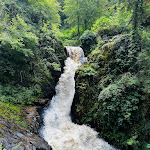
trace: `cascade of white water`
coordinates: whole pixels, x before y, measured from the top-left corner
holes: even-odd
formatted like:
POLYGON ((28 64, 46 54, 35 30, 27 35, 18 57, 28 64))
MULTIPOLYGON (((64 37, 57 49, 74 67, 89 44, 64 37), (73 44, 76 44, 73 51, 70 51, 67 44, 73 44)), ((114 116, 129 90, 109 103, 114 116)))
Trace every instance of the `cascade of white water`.
POLYGON ((64 72, 59 79, 59 81, 56 87, 56 95, 53 97, 50 105, 44 113, 44 125, 41 129, 40 132, 42 136, 48 143, 52 148, 54 150, 116 150, 106 142, 98 137, 98 133, 89 127, 84 125, 79 125, 72 123, 70 116, 71 107, 75 92, 75 82, 74 80, 75 72, 79 67, 86 59, 84 56, 83 50, 82 49, 78 47, 74 48, 70 47, 66 47, 68 48, 67 50, 70 54, 68 55, 70 55, 65 62, 64 72))

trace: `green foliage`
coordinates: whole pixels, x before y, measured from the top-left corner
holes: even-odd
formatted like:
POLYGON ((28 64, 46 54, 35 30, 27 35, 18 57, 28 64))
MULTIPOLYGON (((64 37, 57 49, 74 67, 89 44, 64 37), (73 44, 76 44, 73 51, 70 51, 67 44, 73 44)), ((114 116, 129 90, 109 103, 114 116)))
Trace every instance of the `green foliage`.
POLYGON ((64 40, 63 44, 66 45, 77 46, 81 43, 77 40, 71 40, 65 39, 67 40, 64 40))
POLYGON ((104 7, 101 6, 104 6, 106 3, 106 1, 102 0, 95 1, 91 0, 92 1, 80 0, 65 0, 64 11, 64 12, 68 18, 66 19, 69 24, 73 26, 77 26, 78 30, 78 34, 79 36, 79 32, 80 28, 84 28, 84 30, 90 29, 90 28, 95 20, 102 14, 104 7))
POLYGON ((147 144, 146 148, 149 149, 150 149, 150 144, 147 144))
POLYGON ((103 27, 107 27, 114 26, 118 27, 120 26, 124 26, 129 22, 130 22, 132 14, 132 12, 129 12, 125 6, 124 5, 120 5, 117 7, 117 11, 114 7, 114 6, 111 8, 110 8, 108 13, 107 16, 102 16, 98 19, 96 20, 95 24, 93 24, 92 30, 96 32, 100 30, 103 27))
POLYGON ((0 101, 3 102, 18 103, 23 104, 21 105, 26 104, 30 104, 37 99, 34 96, 34 94, 37 95, 41 93, 41 91, 39 90, 41 90, 39 86, 39 88, 36 86, 32 88, 28 88, 19 86, 20 85, 16 86, 15 86, 15 90, 14 87, 14 86, 10 85, 1 85, 0 88, 0 101))
MULTIPOLYGON (((37 98, 35 97, 43 97, 52 96, 53 88, 60 74, 64 58, 63 45, 61 44, 76 46, 80 45, 79 36, 82 35, 80 39, 88 57, 89 62, 82 66, 77 72, 76 80, 77 94, 78 99, 75 99, 75 105, 73 105, 75 112, 75 117, 79 122, 88 124, 97 129, 100 135, 110 143, 124 150, 133 149, 149 150, 150 144, 149 136, 150 130, 150 109, 149 104, 150 82, 149 78, 150 74, 150 55, 149 51, 150 43, 150 35, 149 28, 146 29, 140 25, 149 26, 149 5, 148 1, 138 0, 128 1, 130 0, 118 0, 105 2, 105 0, 63 0, 47 0, 0 0, 0 93, 0 115, 4 118, 21 125, 27 127, 23 120, 22 105, 32 105, 37 98), (59 29, 61 21, 63 26, 59 29), (96 42, 98 43, 95 49, 96 42)), ((1 150, 3 145, 0 145, 1 150)))
MULTIPOLYGON (((67 45, 74 46, 78 46, 80 43, 78 39, 77 38, 78 35, 77 34, 78 32, 76 27, 73 28, 64 30, 65 29, 58 30, 56 31, 55 36, 59 39, 60 39, 64 46, 67 45)), ((80 30, 80 34, 81 33, 84 31, 80 30)))
POLYGON ((1 10, 0 8, 1 14, 4 18, 5 13, 10 14, 10 19, 15 17, 18 13, 24 19, 27 24, 32 24, 32 26, 35 30, 37 26, 38 27, 43 24, 43 21, 48 22, 52 26, 50 27, 57 26, 60 24, 60 17, 58 13, 58 12, 60 8, 58 3, 54 0, 46 1, 48 0, 40 1, 41 0, 37 1, 33 0, 29 1, 28 0, 22 1, 16 0, 12 1, 8 0, 0 0, 1 6, 1 10))
POLYGON ((0 47, 1 51, 0 60, 1 68, 0 66, 1 71, 0 78, 3 82, 8 81, 9 81, 10 76, 12 77, 14 76, 26 68, 26 64, 29 60, 29 58, 33 56, 33 50, 38 41, 38 40, 37 36, 33 33, 31 32, 31 28, 26 24, 22 18, 18 15, 10 21, 7 17, 9 16, 7 15, 6 15, 2 23, 4 26, 5 27, 1 33, 0 31, 0 42, 1 40, 0 47), (9 78, 8 76, 9 74, 9 78))
POLYGON ((137 59, 138 59, 139 66, 140 70, 139 73, 139 77, 144 86, 144 90, 146 93, 150 93, 150 78, 149 80, 150 72, 150 53, 149 49, 150 45, 150 32, 146 30, 147 31, 144 31, 142 36, 143 38, 143 42, 142 40, 143 46, 141 47, 143 47, 142 51, 139 55, 137 59))
POLYGON ((14 122, 27 128, 28 126, 24 121, 24 116, 22 111, 22 107, 19 105, 14 105, 10 103, 6 103, 0 102, 0 107, 1 107, 0 111, 0 115, 5 119, 9 120, 10 122, 14 122))
POLYGON ((5 0, 7 1, 0 0, 1 4, 0 13, 0 77, 1 89, 4 92, 1 92, 0 101, 26 104, 30 104, 35 101, 37 96, 45 96, 43 93, 43 85, 47 82, 51 82, 53 85, 56 82, 50 73, 53 71, 60 72, 63 55, 63 48, 61 42, 55 38, 53 33, 56 29, 59 24, 59 17, 58 12, 59 8, 59 4, 53 0, 49 1, 31 1, 33 2, 13 0, 15 1, 5 0))
MULTIPOLYGON (((53 67, 47 64, 51 62, 53 63, 55 60, 55 66, 56 66, 56 62, 60 67, 60 63, 57 57, 54 53, 55 52, 53 48, 55 48, 57 44, 52 35, 53 34, 47 33, 46 27, 42 27, 43 33, 41 33, 39 38, 34 34, 29 26, 17 15, 17 17, 13 18, 11 22, 7 21, 9 26, 6 26, 5 30, 1 33, 1 37, 0 39, 1 41, 0 46, 1 50, 0 61, 0 71, 1 69, 0 75, 0 79, 2 83, 7 84, 22 84, 25 86, 24 89, 27 89, 25 94, 22 90, 20 92, 20 87, 15 89, 17 90, 12 93, 22 93, 23 95, 17 96, 18 99, 14 98, 11 98, 10 102, 15 101, 21 102, 21 100, 23 100, 28 99, 31 103, 32 101, 32 97, 28 98, 32 95, 35 95, 40 96, 42 82, 46 80, 52 79, 49 69, 53 67), (24 99, 24 94, 26 95, 27 94, 29 97, 24 99), (43 51, 39 51, 39 45, 42 50, 43 51), (29 87, 30 85, 30 88, 25 88, 25 87, 29 87), (42 42, 42 46, 41 44, 40 42, 42 42)), ((6 97, 2 99, 4 100, 5 99, 10 99, 6 97)), ((57 46, 56 50, 60 48, 58 47, 57 46)), ((53 69, 55 70, 56 67, 53 69)), ((58 66, 57 69, 58 71, 58 66)))
POLYGON ((82 44, 81 43, 81 47, 85 50, 85 54, 88 54, 90 51, 91 47, 95 44, 96 44, 97 40, 96 42, 96 35, 94 34, 95 33, 89 30, 87 30, 81 35, 80 39, 82 44))
POLYGON ((72 38, 71 34, 71 30, 69 29, 63 30, 65 29, 60 29, 62 30, 58 30, 56 34, 57 37, 63 41, 67 39, 68 39, 72 38))
POLYGON ((54 62, 49 64, 50 65, 53 67, 54 71, 61 71, 60 65, 54 62))
POLYGON ((99 36, 112 36, 124 33, 130 33, 131 30, 129 26, 119 26, 113 25, 115 26, 106 27, 98 28, 97 32, 99 36))
POLYGON ((131 145, 135 144, 136 146, 137 142, 136 140, 137 136, 134 136, 132 137, 131 138, 127 140, 127 144, 130 145, 131 145))
MULTIPOLYGON (((5 26, 5 30, 4 28, 2 33, 1 31, 0 38, 1 43, 0 48, 3 49, 7 47, 7 49, 14 50, 18 51, 19 52, 27 57, 33 55, 33 51, 30 49, 32 48, 38 43, 38 39, 36 35, 35 34, 31 32, 31 29, 18 14, 16 17, 17 18, 12 18, 12 21, 8 22, 8 24, 3 26, 5 26)), ((5 19, 7 19, 6 17, 5 19)))
POLYGON ((102 115, 104 123, 106 121, 109 129, 109 126, 113 124, 119 128, 120 126, 123 127, 124 122, 126 122, 131 123, 132 119, 132 113, 133 113, 138 109, 138 105, 142 96, 139 93, 138 87, 139 83, 136 77, 132 77, 131 74, 127 73, 123 75, 122 75, 121 79, 113 83, 112 83, 107 87, 102 90, 98 98, 99 101, 98 112, 103 112, 103 117, 102 115), (126 94, 124 93, 128 93, 128 95, 126 94), (115 117, 114 115, 115 113, 115 117))
POLYGON ((96 48, 89 56, 89 64, 90 68, 80 69, 78 73, 77 80, 77 92, 80 100, 76 100, 76 114, 75 116, 79 119, 81 123, 85 123, 90 125, 98 130, 101 137, 102 137, 117 147, 124 149, 136 149, 134 150, 143 149, 147 150, 147 148, 149 141, 148 134, 150 130, 149 121, 149 93, 149 50, 149 31, 147 30, 142 33, 142 51, 131 56, 131 51, 135 50, 132 45, 133 43, 132 34, 124 35, 118 35, 106 40, 100 37, 98 39, 98 43, 96 48), (86 75, 86 70, 93 70, 96 72, 90 76, 86 75), (136 68, 138 65, 138 69, 136 68))
POLYGON ((99 28, 103 27, 110 26, 112 22, 111 21, 110 19, 105 16, 102 16, 100 19, 96 20, 95 24, 93 24, 92 30, 96 32, 99 28))
POLYGON ((52 26, 59 26, 60 24, 60 17, 58 13, 58 12, 60 9, 59 3, 55 0, 30 0, 28 1, 32 3, 33 6, 34 4, 35 9, 39 11, 37 12, 39 12, 41 17, 41 22, 42 20, 46 20, 50 21, 52 26))
POLYGON ((84 77, 91 76, 95 76, 97 72, 96 73, 95 69, 88 65, 84 65, 78 70, 77 74, 79 72, 80 75, 84 77))

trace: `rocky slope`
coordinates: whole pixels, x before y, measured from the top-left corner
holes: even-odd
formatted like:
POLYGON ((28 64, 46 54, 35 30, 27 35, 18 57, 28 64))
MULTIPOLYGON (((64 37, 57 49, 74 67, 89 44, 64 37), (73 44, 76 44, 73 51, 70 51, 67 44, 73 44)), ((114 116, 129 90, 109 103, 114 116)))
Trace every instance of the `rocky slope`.
POLYGON ((15 148, 15 150, 51 150, 51 148, 38 134, 39 124, 40 126, 39 118, 40 118, 39 114, 37 110, 40 109, 38 110, 42 109, 43 106, 42 105, 46 103, 49 100, 47 99, 40 99, 38 105, 39 106, 27 107, 23 110, 24 116, 24 122, 29 126, 26 128, 18 124, 14 121, 15 122, 8 120, 10 119, 5 119, 1 117, 0 118, 0 143, 8 150, 12 150, 12 148, 15 148))

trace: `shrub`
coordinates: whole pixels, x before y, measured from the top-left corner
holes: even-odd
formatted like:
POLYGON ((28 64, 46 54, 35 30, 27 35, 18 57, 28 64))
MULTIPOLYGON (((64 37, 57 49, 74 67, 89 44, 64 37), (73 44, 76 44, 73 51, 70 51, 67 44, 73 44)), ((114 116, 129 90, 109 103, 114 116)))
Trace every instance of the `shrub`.
POLYGON ((111 25, 111 21, 110 18, 103 16, 101 18, 96 20, 95 24, 93 24, 92 30, 96 32, 97 32, 98 29, 104 27, 110 26, 111 25))
POLYGON ((115 26, 119 27, 120 26, 126 26, 126 24, 128 24, 130 22, 132 14, 132 11, 128 11, 127 7, 122 4, 120 4, 117 8, 117 10, 114 9, 114 5, 112 8, 110 8, 107 16, 102 16, 98 19, 96 20, 95 24, 93 24, 92 30, 96 32, 100 30, 101 28, 105 27, 109 28, 107 27, 115 26))
POLYGON ((97 34, 100 36, 105 36, 103 35, 108 36, 113 36, 124 33, 129 33, 131 29, 129 28, 131 27, 125 26, 119 26, 119 27, 115 25, 107 27, 102 27, 97 30, 97 34))
POLYGON ((5 119, 9 120, 11 122, 15 122, 15 123, 23 126, 27 128, 28 126, 24 121, 24 116, 23 112, 22 107, 21 105, 14 105, 10 103, 6 103, 0 102, 0 109, 1 107, 0 111, 0 115, 5 119))
POLYGON ((36 86, 32 88, 23 87, 18 85, 17 87, 16 85, 14 89, 14 86, 10 85, 0 85, 0 101, 3 102, 17 103, 24 104, 30 104, 37 99, 33 96, 36 95, 40 94, 41 89, 36 86))
POLYGON ((88 54, 90 51, 91 47, 97 43, 96 36, 94 32, 90 30, 86 30, 81 36, 80 38, 82 45, 81 43, 81 47, 85 50, 85 54, 88 54))

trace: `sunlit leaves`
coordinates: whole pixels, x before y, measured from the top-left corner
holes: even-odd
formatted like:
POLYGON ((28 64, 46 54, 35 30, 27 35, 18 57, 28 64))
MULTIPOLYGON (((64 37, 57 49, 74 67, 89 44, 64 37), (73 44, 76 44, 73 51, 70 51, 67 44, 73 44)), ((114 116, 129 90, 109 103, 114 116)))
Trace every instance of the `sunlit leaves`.
POLYGON ((129 24, 130 21, 132 17, 132 10, 130 11, 127 10, 127 6, 126 8, 125 5, 122 4, 118 6, 116 11, 113 6, 108 12, 107 15, 103 16, 96 20, 95 24, 93 24, 92 30, 94 31, 98 31, 99 28, 104 27, 115 26, 119 26, 117 27, 122 26, 128 24, 129 24))
POLYGON ((66 19, 69 24, 74 27, 75 26, 79 26, 85 29, 85 30, 90 28, 94 21, 102 14, 106 1, 100 0, 95 1, 93 0, 65 0, 64 11, 64 12, 68 18, 66 19))
POLYGON ((45 20, 50 21, 48 22, 52 25, 56 25, 59 26, 60 24, 60 17, 58 13, 60 9, 59 3, 55 0, 29 0, 29 3, 30 1, 32 5, 32 2, 37 11, 40 11, 43 16, 41 16, 41 18, 42 20, 42 17, 46 17, 45 20))
POLYGON ((2 47, 4 45, 9 45, 10 47, 11 48, 20 52, 24 54, 25 56, 32 55, 32 50, 30 48, 36 44, 37 44, 38 40, 38 39, 35 34, 31 32, 31 29, 18 14, 16 17, 17 18, 12 18, 12 20, 8 25, 10 26, 5 26, 4 32, 0 33, 0 40, 2 41, 1 46, 2 47))

